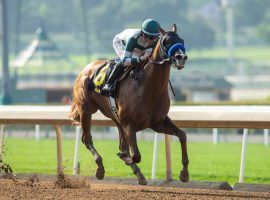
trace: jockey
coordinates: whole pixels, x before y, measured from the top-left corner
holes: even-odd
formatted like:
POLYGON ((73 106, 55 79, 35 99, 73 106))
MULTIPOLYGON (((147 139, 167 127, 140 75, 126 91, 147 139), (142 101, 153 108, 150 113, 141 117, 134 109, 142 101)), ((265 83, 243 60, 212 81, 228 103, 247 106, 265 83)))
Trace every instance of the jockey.
POLYGON ((103 92, 108 93, 113 89, 111 88, 114 82, 119 75, 124 71, 125 67, 138 64, 142 61, 146 60, 152 52, 156 42, 160 34, 158 29, 159 23, 152 19, 148 19, 143 22, 141 29, 126 29, 120 33, 115 36, 113 40, 113 47, 120 59, 120 62, 117 63, 103 88, 103 92))

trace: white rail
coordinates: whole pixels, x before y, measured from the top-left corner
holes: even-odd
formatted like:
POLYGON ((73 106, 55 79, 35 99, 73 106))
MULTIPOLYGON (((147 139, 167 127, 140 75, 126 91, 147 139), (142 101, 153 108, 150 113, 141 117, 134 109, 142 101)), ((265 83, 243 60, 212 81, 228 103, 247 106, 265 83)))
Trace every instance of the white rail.
MULTIPOLYGON (((242 128, 249 129, 247 128, 270 129, 270 106, 172 106, 170 110, 169 115, 176 125, 183 128, 242 128)), ((57 134, 57 154, 58 162, 57 166, 58 172, 62 170, 62 158, 61 135, 61 125, 71 125, 72 123, 68 118, 69 106, 0 106, 0 124, 46 124, 54 126, 57 134)), ((113 122, 104 116, 99 112, 98 112, 92 116, 92 124, 95 126, 114 126, 113 122)), ((170 146, 170 139, 166 138, 166 145, 167 159, 166 179, 171 180, 170 146)), ((245 155, 246 139, 243 139, 242 148, 241 164, 240 169, 241 173, 244 174, 245 155)), ((268 132, 266 132, 264 137, 268 139, 268 132)), ((243 181, 244 178, 242 174, 240 181, 243 181)), ((156 157, 154 157, 152 162, 155 162, 156 157)), ((151 175, 155 178, 155 173, 151 175)), ((1 139, 3 134, 1 130, 1 139)), ((78 152, 77 146, 75 147, 77 152, 78 152)), ((73 159, 78 162, 77 158, 73 159)))

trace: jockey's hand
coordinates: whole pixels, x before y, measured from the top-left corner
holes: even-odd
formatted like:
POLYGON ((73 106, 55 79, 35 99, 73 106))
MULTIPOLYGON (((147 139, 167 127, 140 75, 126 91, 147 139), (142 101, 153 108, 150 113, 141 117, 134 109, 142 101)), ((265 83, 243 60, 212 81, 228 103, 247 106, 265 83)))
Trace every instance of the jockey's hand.
POLYGON ((139 58, 142 60, 142 61, 147 59, 151 54, 153 52, 147 51, 139 58))
POLYGON ((152 53, 153 49, 154 48, 149 48, 144 51, 146 52, 148 52, 152 53))

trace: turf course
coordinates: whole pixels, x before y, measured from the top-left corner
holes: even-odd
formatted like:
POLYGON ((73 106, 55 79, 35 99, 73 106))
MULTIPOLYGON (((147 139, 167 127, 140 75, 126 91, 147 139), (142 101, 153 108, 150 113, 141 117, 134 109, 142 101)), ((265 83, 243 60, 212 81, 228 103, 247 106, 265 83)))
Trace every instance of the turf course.
MULTIPOLYGON (((221 143, 217 145, 210 143, 202 143, 188 142, 188 148, 190 164, 189 166, 190 172, 190 180, 219 181, 226 181, 232 184, 238 182, 239 171, 241 150, 241 143, 221 143)), ((54 174, 56 171, 56 140, 52 139, 43 139, 39 141, 32 139, 5 138, 4 156, 3 161, 11 165, 15 173, 35 173, 54 174)), ((266 147, 261 144, 252 144, 248 143, 247 147, 245 179, 244 181, 248 183, 270 183, 270 147, 266 147)), ((134 177, 130 168, 126 166, 116 155, 118 151, 118 141, 102 140, 104 141, 95 141, 95 146, 103 158, 106 172, 106 176, 128 177, 130 178, 134 177)), ((151 170, 153 147, 153 141, 139 141, 138 143, 142 156, 142 161, 139 166, 146 177, 151 179, 151 170)), ((79 156, 81 167, 81 175, 87 176, 94 175, 96 167, 92 157, 81 143, 79 156)), ((72 174, 73 161, 73 157, 75 141, 68 139, 63 139, 63 164, 65 168, 65 173, 72 174)), ((180 144, 174 141, 172 144, 172 162, 173 178, 178 180, 178 174, 181 166, 180 159, 180 144)), ((157 169, 157 178, 161 179, 165 179, 165 149, 164 142, 160 141, 157 169)))

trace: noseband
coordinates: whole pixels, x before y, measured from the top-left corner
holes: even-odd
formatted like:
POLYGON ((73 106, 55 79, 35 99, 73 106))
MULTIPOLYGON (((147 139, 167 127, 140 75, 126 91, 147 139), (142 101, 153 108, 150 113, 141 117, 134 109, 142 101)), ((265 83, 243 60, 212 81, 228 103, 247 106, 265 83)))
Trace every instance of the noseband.
POLYGON ((167 64, 172 64, 174 59, 174 57, 173 56, 176 51, 179 50, 184 53, 185 53, 185 49, 184 42, 181 38, 180 40, 179 36, 174 32, 170 32, 172 31, 168 32, 159 39, 160 46, 159 47, 159 56, 163 59, 160 61, 155 61, 150 58, 152 57, 149 57, 149 61, 154 64, 160 65, 167 64), (166 43, 165 45, 165 41, 168 41, 167 45, 166 43))

